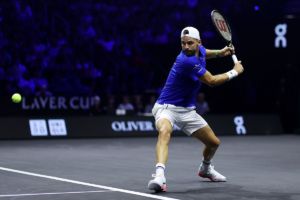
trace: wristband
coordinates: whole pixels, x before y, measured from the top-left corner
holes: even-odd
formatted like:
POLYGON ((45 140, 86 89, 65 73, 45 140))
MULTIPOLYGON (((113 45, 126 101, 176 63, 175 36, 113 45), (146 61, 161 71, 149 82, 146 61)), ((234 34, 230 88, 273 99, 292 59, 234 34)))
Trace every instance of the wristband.
POLYGON ((222 57, 220 56, 221 50, 215 50, 214 54, 215 52, 215 55, 216 58, 222 57))
POLYGON ((238 72, 235 70, 233 69, 227 72, 226 73, 227 77, 228 75, 229 80, 233 79, 234 77, 238 76, 238 72))

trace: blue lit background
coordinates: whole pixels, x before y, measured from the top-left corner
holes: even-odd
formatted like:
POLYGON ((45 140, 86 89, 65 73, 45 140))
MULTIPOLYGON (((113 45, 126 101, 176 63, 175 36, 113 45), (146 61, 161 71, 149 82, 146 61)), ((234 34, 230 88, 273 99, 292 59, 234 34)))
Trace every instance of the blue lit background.
MULTIPOLYGON (((139 95, 142 101, 142 105, 149 103, 151 96, 157 96, 176 57, 180 50, 179 34, 182 28, 188 25, 197 27, 200 31, 204 46, 208 48, 223 48, 225 44, 215 30, 210 19, 210 11, 217 8, 227 17, 232 27, 233 39, 238 56, 243 62, 245 69, 245 74, 234 81, 213 89, 206 87, 202 88, 211 107, 211 113, 278 113, 281 117, 286 130, 291 132, 298 127, 300 109, 299 72, 298 45, 300 4, 297 0, 281 1, 238 1, 228 0, 224 1, 192 0, 179 1, 165 0, 138 1, 132 0, 99 1, 85 0, 41 0, 37 1, 29 0, 12 0, 0 2, 0 85, 1 111, 2 115, 14 113, 20 109, 10 102, 11 93, 19 92, 26 98, 32 98, 38 96, 100 96, 102 107, 106 107, 112 95, 115 99, 114 105, 118 105, 124 95, 131 97, 139 95), (288 45, 287 49, 273 47, 275 38, 274 27, 280 23, 287 23, 289 27, 287 33, 288 45)), ((233 64, 229 57, 215 61, 208 61, 208 69, 213 73, 221 73, 229 70, 233 64)))

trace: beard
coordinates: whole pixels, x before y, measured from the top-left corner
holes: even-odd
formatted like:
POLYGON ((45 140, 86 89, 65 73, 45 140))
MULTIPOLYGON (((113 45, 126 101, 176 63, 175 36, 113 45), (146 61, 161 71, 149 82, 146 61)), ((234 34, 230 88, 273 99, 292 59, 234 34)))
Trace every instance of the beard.
POLYGON ((185 55, 190 56, 194 56, 196 52, 193 50, 185 50, 183 51, 185 55))

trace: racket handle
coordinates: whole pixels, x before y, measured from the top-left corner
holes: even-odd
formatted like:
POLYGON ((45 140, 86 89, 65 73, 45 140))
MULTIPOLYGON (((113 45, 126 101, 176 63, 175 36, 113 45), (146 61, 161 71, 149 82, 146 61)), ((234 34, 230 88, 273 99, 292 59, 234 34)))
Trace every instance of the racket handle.
POLYGON ((236 55, 234 54, 233 53, 232 58, 234 63, 238 63, 238 60, 236 55))

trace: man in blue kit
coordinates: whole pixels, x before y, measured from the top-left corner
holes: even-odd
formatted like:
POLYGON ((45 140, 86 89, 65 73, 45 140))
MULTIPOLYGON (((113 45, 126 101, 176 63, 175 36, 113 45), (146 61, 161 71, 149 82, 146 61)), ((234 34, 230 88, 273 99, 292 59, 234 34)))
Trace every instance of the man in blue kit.
POLYGON ((234 64, 233 69, 225 73, 213 75, 206 69, 206 59, 226 56, 231 55, 234 51, 233 47, 225 47, 220 50, 213 50, 205 49, 201 43, 199 31, 193 27, 185 27, 181 33, 181 45, 182 49, 171 69, 164 87, 152 110, 155 119, 156 127, 158 131, 158 140, 156 146, 156 172, 153 176, 153 179, 149 181, 148 188, 156 192, 165 191, 167 188, 165 174, 166 164, 168 157, 168 146, 170 139, 174 124, 189 136, 193 136, 205 144, 202 162, 199 167, 198 175, 204 178, 208 178, 212 181, 217 182, 222 182, 226 181, 226 177, 217 172, 211 164, 211 161, 221 141, 216 136, 213 131, 207 123, 195 110, 196 97, 200 88, 202 82, 210 86, 214 86, 222 84, 228 81, 242 73, 244 69, 240 62, 234 64))

